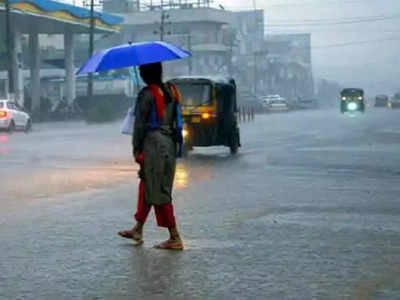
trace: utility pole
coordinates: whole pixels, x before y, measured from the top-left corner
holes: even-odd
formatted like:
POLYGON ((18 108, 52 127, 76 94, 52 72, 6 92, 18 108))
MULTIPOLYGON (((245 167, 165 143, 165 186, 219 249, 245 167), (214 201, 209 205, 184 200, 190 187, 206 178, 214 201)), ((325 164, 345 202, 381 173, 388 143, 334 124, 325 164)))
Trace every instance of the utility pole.
POLYGON ((232 62, 233 56, 233 49, 234 43, 233 38, 231 38, 229 48, 229 60, 228 68, 229 76, 232 77, 233 73, 233 69, 232 71, 233 66, 232 62))
MULTIPOLYGON (((192 50, 192 36, 190 32, 189 33, 187 37, 188 41, 188 50, 191 54, 192 50)), ((192 67, 193 69, 192 62, 192 57, 191 55, 188 59, 189 75, 192 75, 192 67)))
POLYGON ((8 80, 8 89, 10 94, 15 94, 14 81, 13 66, 12 68, 13 61, 14 43, 14 39, 12 35, 11 27, 10 8, 10 0, 5 0, 6 18, 6 24, 5 28, 6 32, 6 38, 7 58, 8 80))
POLYGON ((164 5, 163 0, 161 0, 161 16, 160 33, 160 40, 163 41, 164 41, 164 34, 165 26, 164 28, 165 20, 167 17, 164 12, 164 5))
MULTIPOLYGON (((90 7, 90 19, 89 38, 89 58, 92 57, 94 50, 94 40, 95 26, 94 9, 95 5, 94 0, 90 0, 90 4, 88 5, 86 1, 84 3, 85 6, 91 6, 90 7)), ((88 77, 87 96, 91 98, 93 95, 93 74, 89 72, 88 77)))
MULTIPOLYGON (((94 11, 94 0, 90 0, 90 23, 89 42, 89 58, 92 57, 94 50, 94 32, 95 28, 94 11)), ((89 72, 88 77, 88 85, 87 96, 92 99, 93 93, 93 74, 89 72)))
MULTIPOLYGON (((257 44, 256 47, 254 54, 254 92, 255 96, 257 95, 258 83, 258 77, 257 60, 257 44)), ((255 14, 256 14, 257 7, 256 6, 256 0, 253 0, 254 15, 255 14)), ((256 21, 256 18, 255 19, 256 21)))
MULTIPOLYGON (((170 16, 165 12, 164 8, 164 4, 163 0, 161 0, 160 9, 161 7, 161 20, 160 24, 159 31, 156 30, 152 33, 157 34, 161 35, 160 36, 160 41, 164 41, 164 38, 166 34, 171 34, 171 32, 166 32, 165 28, 166 22, 166 20, 168 20, 170 16)), ((166 23, 169 24, 170 24, 170 22, 166 23)))
POLYGON ((233 75, 233 51, 234 47, 238 46, 236 43, 236 31, 234 30, 229 30, 227 33, 227 43, 229 46, 229 55, 228 59, 229 59, 227 64, 228 66, 228 72, 230 77, 234 76, 233 75))
POLYGON ((257 95, 258 83, 258 77, 257 60, 257 54, 258 56, 257 52, 254 52, 254 93, 255 97, 257 95))
POLYGON ((165 30, 165 28, 166 20, 169 19, 169 15, 165 13, 164 9, 162 9, 161 16, 160 33, 160 41, 164 41, 164 37, 166 33, 165 30))

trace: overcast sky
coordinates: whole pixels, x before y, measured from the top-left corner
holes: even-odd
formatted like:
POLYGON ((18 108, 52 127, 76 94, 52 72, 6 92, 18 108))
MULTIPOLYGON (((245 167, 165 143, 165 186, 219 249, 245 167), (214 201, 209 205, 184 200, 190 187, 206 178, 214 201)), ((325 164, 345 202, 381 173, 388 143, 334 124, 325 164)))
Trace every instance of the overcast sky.
MULTIPOLYGON (((370 93, 380 93, 400 91, 400 0, 256 0, 256 7, 265 9, 266 27, 267 33, 279 33, 308 32, 312 33, 313 59, 313 65, 316 76, 338 81, 344 85, 364 87, 370 93), (312 25, 303 26, 304 24, 316 20, 312 25), (327 21, 334 24, 326 25, 327 21), (369 18, 368 22, 364 19, 369 18)), ((216 0, 216 4, 221 4, 227 9, 253 9, 253 0, 216 0)))

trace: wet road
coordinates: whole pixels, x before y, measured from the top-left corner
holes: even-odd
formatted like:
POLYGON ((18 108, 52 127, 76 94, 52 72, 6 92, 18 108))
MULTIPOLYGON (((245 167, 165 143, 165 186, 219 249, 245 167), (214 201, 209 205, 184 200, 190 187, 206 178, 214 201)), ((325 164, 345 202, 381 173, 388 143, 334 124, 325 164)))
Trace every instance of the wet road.
POLYGON ((92 126, 76 123, 59 123, 54 129, 42 124, 31 134, 0 135, 0 299, 277 299, 398 299, 400 294, 400 122, 400 111, 377 110, 371 109, 364 116, 350 117, 341 115, 336 111, 307 111, 259 116, 255 122, 242 125, 242 149, 237 157, 230 157, 224 148, 197 149, 178 165, 175 196, 176 212, 187 250, 180 252, 161 252, 152 248, 153 244, 167 237, 166 232, 157 228, 152 215, 145 229, 145 244, 138 248, 117 236, 116 231, 131 226, 136 196, 136 166, 131 163, 129 138, 118 134, 119 124, 92 126))

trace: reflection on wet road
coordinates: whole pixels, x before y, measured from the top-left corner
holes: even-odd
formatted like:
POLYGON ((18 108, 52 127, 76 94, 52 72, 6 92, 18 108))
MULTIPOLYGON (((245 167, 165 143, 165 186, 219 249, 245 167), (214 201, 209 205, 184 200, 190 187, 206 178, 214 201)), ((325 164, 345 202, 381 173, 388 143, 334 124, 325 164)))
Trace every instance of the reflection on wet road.
POLYGON ((0 299, 73 299, 78 297, 85 299, 396 299, 400 292, 399 270, 400 230, 399 178, 400 174, 400 111, 370 110, 364 115, 350 118, 335 111, 309 111, 259 116, 255 123, 243 124, 241 129, 243 147, 238 155, 231 157, 227 149, 219 147, 197 149, 177 165, 174 196, 177 220, 188 249, 180 253, 160 252, 151 247, 168 235, 156 226, 152 216, 145 228, 143 246, 137 247, 115 235, 117 231, 132 225, 137 191, 136 165, 132 163, 130 139, 119 134, 119 124, 92 127, 73 123, 55 128, 39 127, 29 135, 15 134, 0 142, 0 151, 8 150, 0 156, 0 189, 7 192, 1 195, 0 228, 0 299))
POLYGON ((177 165, 175 177, 175 183, 174 181, 175 188, 179 189, 182 188, 186 188, 188 187, 188 183, 189 175, 186 168, 184 164, 178 163, 177 165))

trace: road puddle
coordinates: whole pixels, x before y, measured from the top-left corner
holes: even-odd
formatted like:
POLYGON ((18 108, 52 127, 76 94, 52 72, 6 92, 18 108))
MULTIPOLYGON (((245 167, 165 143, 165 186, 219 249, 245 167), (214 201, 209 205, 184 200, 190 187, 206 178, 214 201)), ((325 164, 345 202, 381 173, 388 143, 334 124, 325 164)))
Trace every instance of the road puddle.
POLYGON ((232 248, 236 246, 234 242, 232 241, 223 241, 215 239, 197 239, 189 240, 185 239, 184 243, 185 245, 185 249, 188 250, 193 250, 214 249, 221 249, 232 248))
POLYGON ((188 187, 189 179, 189 174, 187 169, 184 164, 177 164, 176 172, 175 177, 175 183, 174 181, 175 188, 179 189, 183 189, 188 187))
POLYGON ((114 164, 105 164, 101 166, 97 165, 96 167, 90 166, 85 167, 81 166, 37 169, 28 173, 5 177, 0 183, 0 187, 6 196, 6 200, 32 199, 53 197, 59 195, 75 193, 93 189, 106 188, 120 184, 125 183, 129 180, 136 180, 137 167, 130 165, 121 163, 117 168, 114 164))

